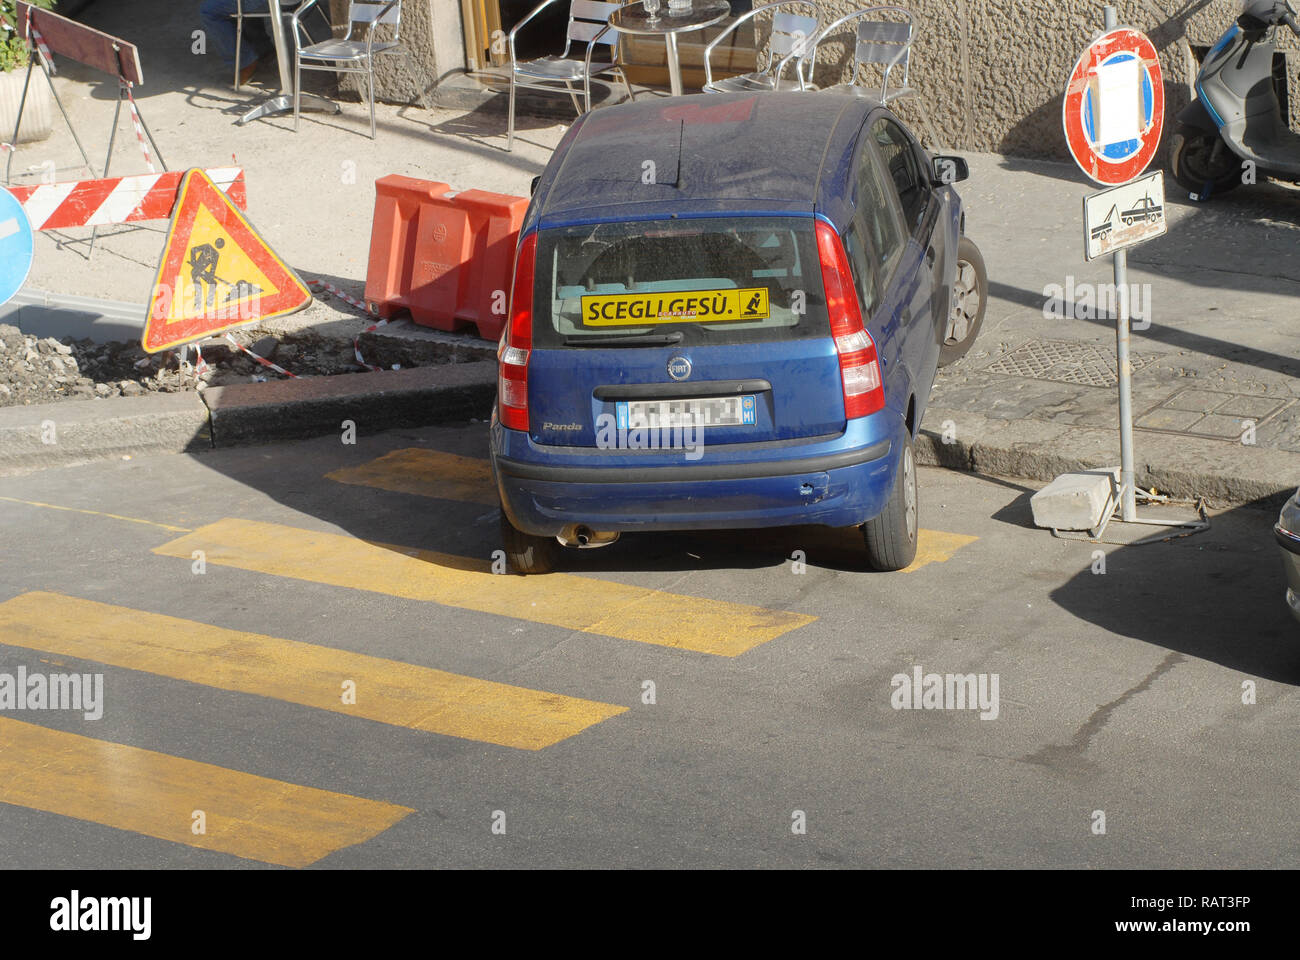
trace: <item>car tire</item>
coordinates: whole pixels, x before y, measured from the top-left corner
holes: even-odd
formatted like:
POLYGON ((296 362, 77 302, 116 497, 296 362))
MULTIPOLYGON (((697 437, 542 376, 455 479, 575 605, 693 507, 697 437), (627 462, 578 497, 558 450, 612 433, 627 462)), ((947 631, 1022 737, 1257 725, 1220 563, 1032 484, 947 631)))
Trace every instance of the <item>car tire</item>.
POLYGON ((1220 163, 1216 169, 1210 169, 1210 159, 1215 145, 1221 138, 1217 133, 1211 134, 1197 128, 1183 125, 1170 140, 1169 164, 1175 180, 1184 189, 1193 195, 1201 195, 1207 183, 1213 182, 1211 196, 1229 191, 1241 185, 1241 164, 1236 155, 1225 145, 1221 153, 1220 163))
POLYGON ((974 343, 986 311, 988 295, 988 276, 982 255, 973 241, 963 236, 958 244, 957 269, 950 304, 950 316, 945 327, 945 339, 941 346, 938 363, 940 367, 951 364, 966 354, 974 343))
POLYGON ((528 534, 517 529, 502 510, 500 516, 500 527, 503 546, 509 566, 516 572, 522 574, 542 574, 552 572, 558 564, 562 547, 554 537, 541 537, 528 534))
POLYGON ((862 529, 868 562, 873 570, 884 572, 901 570, 910 565, 916 557, 919 527, 918 516, 917 483, 914 449, 910 432, 903 430, 904 443, 890 498, 881 514, 864 524, 862 529))

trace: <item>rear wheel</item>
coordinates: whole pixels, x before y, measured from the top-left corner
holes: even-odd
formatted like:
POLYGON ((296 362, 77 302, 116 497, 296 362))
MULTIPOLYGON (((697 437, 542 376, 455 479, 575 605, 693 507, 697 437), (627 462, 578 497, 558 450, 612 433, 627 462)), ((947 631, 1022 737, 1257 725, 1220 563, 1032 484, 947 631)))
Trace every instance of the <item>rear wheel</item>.
POLYGON ((1237 157, 1223 142, 1222 138, 1217 132, 1212 134, 1191 126, 1182 126, 1170 141, 1170 166, 1176 182, 1191 194, 1201 196, 1209 184, 1212 194, 1228 192, 1241 184, 1241 164, 1237 157))
POLYGON ((987 305, 988 281, 985 265, 981 254, 974 242, 963 236, 959 242, 957 261, 957 275, 952 289, 951 309, 939 358, 939 366, 945 366, 958 360, 968 352, 977 337, 987 305))
POLYGON ((917 552, 918 519, 917 480, 912 440, 909 432, 904 430, 904 446, 895 479, 894 488, 883 512, 877 517, 867 522, 862 529, 869 565, 876 571, 894 571, 903 569, 912 563, 917 552))
POLYGON ((555 538, 534 536, 523 532, 514 527, 505 513, 500 511, 500 525, 503 547, 510 567, 520 574, 539 574, 552 572, 558 564, 562 547, 555 538))

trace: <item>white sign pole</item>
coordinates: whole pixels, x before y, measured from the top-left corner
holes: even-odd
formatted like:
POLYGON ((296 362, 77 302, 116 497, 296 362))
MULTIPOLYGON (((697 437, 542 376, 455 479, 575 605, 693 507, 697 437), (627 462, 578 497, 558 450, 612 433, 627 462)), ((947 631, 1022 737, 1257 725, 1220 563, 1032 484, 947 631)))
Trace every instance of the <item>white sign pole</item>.
MULTIPOLYGON (((1117 376, 1118 380, 1121 460, 1121 519, 1127 522, 1136 521, 1136 494, 1132 418, 1132 394, 1130 348, 1131 339, 1129 289, 1127 278, 1127 249, 1119 249, 1113 256, 1117 311, 1117 376)), ((1109 5, 1104 8, 1104 28, 1108 31, 1117 27, 1117 9, 1109 5)))

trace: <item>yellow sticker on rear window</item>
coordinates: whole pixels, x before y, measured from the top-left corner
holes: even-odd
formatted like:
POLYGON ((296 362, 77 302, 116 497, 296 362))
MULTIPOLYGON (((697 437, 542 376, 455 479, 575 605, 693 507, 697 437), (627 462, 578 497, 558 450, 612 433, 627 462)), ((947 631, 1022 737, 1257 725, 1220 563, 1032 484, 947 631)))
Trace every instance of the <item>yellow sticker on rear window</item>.
POLYGON ((705 323, 767 319, 769 315, 769 290, 765 287, 757 288, 675 292, 650 294, 588 295, 581 297, 583 325, 589 327, 634 326, 670 323, 705 323))

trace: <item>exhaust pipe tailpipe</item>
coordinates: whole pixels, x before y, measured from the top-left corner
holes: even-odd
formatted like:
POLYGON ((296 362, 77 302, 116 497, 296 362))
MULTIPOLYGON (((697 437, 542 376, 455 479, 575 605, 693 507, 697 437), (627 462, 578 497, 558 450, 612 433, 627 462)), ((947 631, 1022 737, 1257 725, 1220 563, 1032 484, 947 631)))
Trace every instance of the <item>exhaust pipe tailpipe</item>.
POLYGON ((619 539, 620 533, 616 531, 595 531, 585 524, 577 524, 567 527, 557 535, 557 540, 564 546, 582 549, 593 549, 611 545, 619 539))

